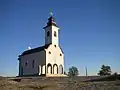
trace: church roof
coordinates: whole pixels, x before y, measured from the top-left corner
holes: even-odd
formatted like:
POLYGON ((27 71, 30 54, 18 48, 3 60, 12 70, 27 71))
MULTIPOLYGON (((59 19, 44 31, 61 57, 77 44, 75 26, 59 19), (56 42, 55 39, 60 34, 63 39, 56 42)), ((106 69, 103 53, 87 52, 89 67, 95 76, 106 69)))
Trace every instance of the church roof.
POLYGON ((37 52, 43 51, 43 50, 48 48, 50 44, 48 44, 46 45, 32 49, 24 51, 21 55, 22 56, 26 55, 37 52))

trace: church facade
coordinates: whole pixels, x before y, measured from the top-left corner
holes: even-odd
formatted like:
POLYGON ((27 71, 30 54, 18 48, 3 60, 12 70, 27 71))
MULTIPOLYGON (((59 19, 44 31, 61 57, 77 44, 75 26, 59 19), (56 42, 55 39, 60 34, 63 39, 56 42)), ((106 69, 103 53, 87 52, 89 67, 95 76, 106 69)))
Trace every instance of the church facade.
POLYGON ((24 51, 21 55, 20 54, 18 58, 19 62, 19 76, 64 76, 64 54, 61 48, 60 49, 59 40, 59 28, 56 23, 54 18, 52 14, 48 19, 47 25, 43 28, 45 32, 45 42, 44 46, 39 47, 31 49, 24 51))

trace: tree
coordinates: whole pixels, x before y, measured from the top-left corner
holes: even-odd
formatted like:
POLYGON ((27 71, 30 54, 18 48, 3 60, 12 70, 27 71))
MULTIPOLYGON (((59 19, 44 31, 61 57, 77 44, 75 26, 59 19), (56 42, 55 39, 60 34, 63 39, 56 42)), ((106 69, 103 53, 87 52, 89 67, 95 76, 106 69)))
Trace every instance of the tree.
POLYGON ((72 66, 73 67, 70 67, 68 72, 68 76, 77 76, 78 74, 78 69, 76 67, 72 66))
POLYGON ((112 67, 103 65, 102 64, 101 69, 98 74, 98 75, 103 76, 107 75, 111 75, 111 68, 112 67))
POLYGON ((116 72, 112 74, 115 76, 117 76, 119 74, 116 72))

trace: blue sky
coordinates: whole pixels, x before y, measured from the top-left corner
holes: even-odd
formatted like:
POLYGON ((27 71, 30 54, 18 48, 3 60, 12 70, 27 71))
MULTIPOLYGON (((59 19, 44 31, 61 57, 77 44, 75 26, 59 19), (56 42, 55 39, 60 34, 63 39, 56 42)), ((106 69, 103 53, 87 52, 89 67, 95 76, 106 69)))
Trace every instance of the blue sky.
POLYGON ((113 72, 119 72, 120 74, 120 1, 118 0, 58 0, 4 0, 0 0, 0 75, 10 76, 14 76, 18 74, 18 61, 17 59, 19 54, 20 54, 30 46, 33 48, 43 45, 44 45, 44 30, 42 29, 45 25, 49 16, 49 12, 52 10, 56 19, 57 26, 58 24, 60 28, 60 44, 64 52, 65 56, 65 70, 67 71, 69 67, 74 66, 75 66, 79 69, 80 73, 80 75, 85 75, 85 66, 89 67, 88 68, 88 75, 96 75, 98 72, 102 64, 109 65, 110 65, 113 72))

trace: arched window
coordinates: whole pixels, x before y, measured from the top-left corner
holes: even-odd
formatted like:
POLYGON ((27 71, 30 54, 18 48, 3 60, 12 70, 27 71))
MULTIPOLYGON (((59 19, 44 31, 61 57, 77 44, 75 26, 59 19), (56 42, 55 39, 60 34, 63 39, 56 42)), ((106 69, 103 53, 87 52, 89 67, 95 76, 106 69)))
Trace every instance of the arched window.
POLYGON ((32 68, 34 68, 35 64, 35 60, 33 60, 32 63, 32 68))
POLYGON ((50 32, 48 30, 47 33, 47 37, 50 36, 50 32))
POLYGON ((63 74, 63 67, 60 63, 58 70, 58 73, 61 74, 63 74))
POLYGON ((54 35, 56 38, 57 34, 56 36, 56 31, 54 31, 54 35))
POLYGON ((25 67, 29 66, 28 65, 28 61, 25 62, 25 67))

